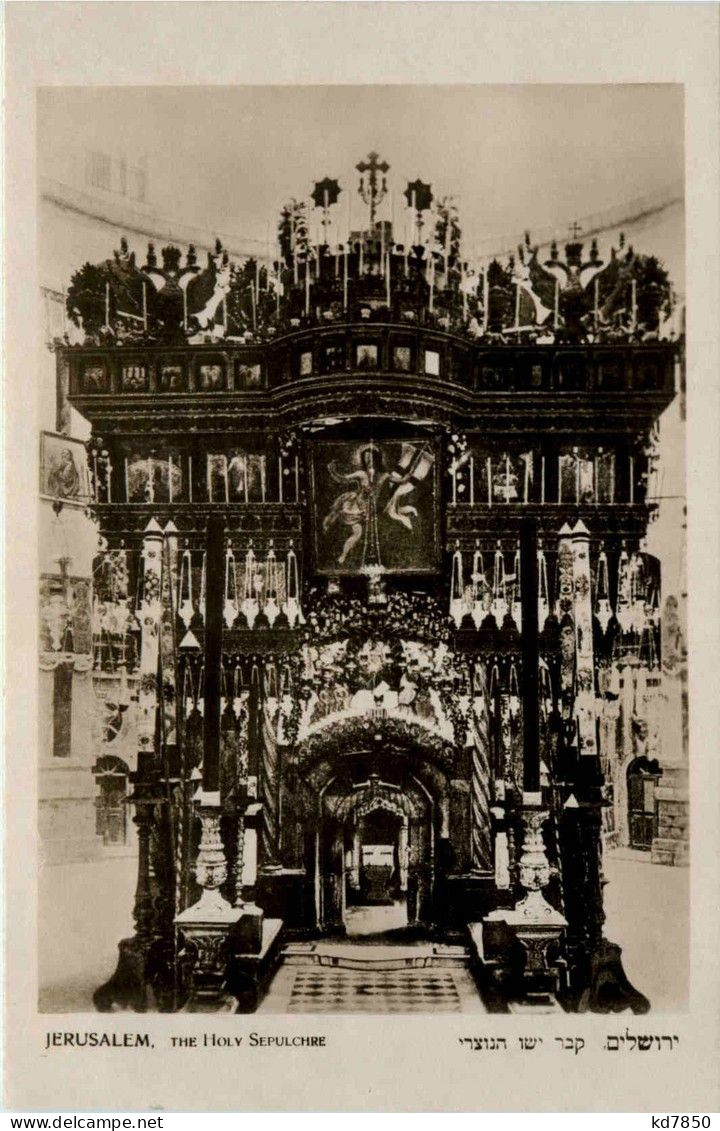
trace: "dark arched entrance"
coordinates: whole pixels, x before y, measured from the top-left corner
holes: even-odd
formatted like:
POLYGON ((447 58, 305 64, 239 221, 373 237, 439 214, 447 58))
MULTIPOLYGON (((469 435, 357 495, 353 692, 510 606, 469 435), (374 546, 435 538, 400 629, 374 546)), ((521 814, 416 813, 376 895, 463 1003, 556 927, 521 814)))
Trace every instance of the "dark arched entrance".
POLYGON ((323 795, 319 836, 319 924, 327 930, 363 934, 388 929, 429 925, 433 919, 435 837, 434 803, 412 775, 388 773, 385 779, 375 772, 367 776, 353 771, 361 769, 363 760, 349 758, 342 774, 331 781, 323 795))
POLYGON ((451 753, 442 741, 427 733, 414 734, 406 724, 399 735, 389 719, 366 724, 366 720, 345 720, 312 741, 299 756, 298 767, 302 790, 311 803, 305 805, 305 869, 313 884, 313 923, 319 930, 332 934, 372 934, 367 924, 376 921, 382 934, 386 927, 423 931, 438 921, 442 882, 437 861, 448 856, 442 849, 443 840, 449 841, 449 772, 452 764, 451 753), (368 915, 370 908, 387 908, 387 914, 368 915))

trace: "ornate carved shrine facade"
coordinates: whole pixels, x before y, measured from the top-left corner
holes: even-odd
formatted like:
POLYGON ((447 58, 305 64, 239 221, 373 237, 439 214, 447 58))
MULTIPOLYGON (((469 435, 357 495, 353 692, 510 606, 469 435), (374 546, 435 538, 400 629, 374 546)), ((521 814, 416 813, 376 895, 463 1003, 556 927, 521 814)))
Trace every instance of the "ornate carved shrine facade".
MULTIPOLYGON (((135 935, 121 943, 119 971, 96 995, 96 1005, 173 1008, 227 991, 252 1009, 283 939, 343 933, 350 909, 386 899, 402 905, 407 932, 474 942, 483 993, 499 1007, 524 996, 557 996, 568 1008, 602 1007, 603 970, 613 966, 613 947, 602 939, 601 830, 614 820, 607 777, 619 670, 643 671, 646 686, 659 662, 660 569, 641 547, 652 512, 648 496, 657 418, 672 399, 679 344, 658 334, 669 289, 660 267, 624 248, 605 261, 576 241, 542 259, 528 243, 507 266, 493 262, 474 275, 462 256, 459 224, 447 206, 434 214, 429 185, 408 185, 413 235, 401 245, 372 207, 382 190, 369 162, 361 186, 371 221, 339 247, 310 240, 301 206, 285 209, 275 261, 230 265, 220 247, 201 270, 192 251, 164 248, 160 267, 153 247, 143 268, 123 248, 104 264, 77 272, 68 295, 68 311, 86 332, 84 345, 58 347, 58 390, 93 426, 88 456, 101 548, 94 570, 93 648, 95 669, 121 684, 136 713, 138 753, 131 798, 139 845, 135 935)), ((315 204, 325 220, 338 200, 337 182, 316 185, 315 204)), ((644 1007, 615 966, 614 997, 644 1007)))

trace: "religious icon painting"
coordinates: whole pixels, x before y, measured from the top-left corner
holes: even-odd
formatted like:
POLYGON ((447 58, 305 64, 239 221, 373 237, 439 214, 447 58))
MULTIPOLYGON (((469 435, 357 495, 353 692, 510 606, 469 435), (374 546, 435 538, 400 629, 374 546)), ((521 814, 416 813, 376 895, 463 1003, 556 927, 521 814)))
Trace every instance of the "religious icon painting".
POLYGON ((161 364, 159 370, 159 388, 161 392, 178 392, 185 391, 186 387, 185 369, 183 364, 179 363, 170 362, 161 364))
POLYGON ((67 503, 84 506, 88 504, 91 494, 86 451, 84 443, 66 436, 48 432, 42 432, 41 440, 40 494, 67 503))
POLYGON ((262 387, 262 372, 260 363, 256 363, 248 364, 240 362, 237 367, 236 388, 243 389, 254 389, 262 387))
POLYGON ((264 502, 266 498, 266 460, 263 454, 249 453, 236 450, 226 453, 212 453, 207 455, 207 481, 208 499, 212 502, 264 502))
POLYGON ((84 392, 91 393, 98 393, 109 392, 109 384, 108 371, 104 362, 99 361, 84 364, 82 370, 82 387, 84 392))
POLYGON ((149 502, 172 502, 183 499, 183 477, 181 456, 178 454, 146 455, 135 453, 126 459, 126 497, 128 502, 136 503, 149 502))
POLYGON ((224 366, 220 363, 206 363, 198 365, 198 385, 199 391, 214 391, 223 389, 225 384, 224 366))
POLYGON ((312 462, 314 540, 317 570, 324 574, 359 574, 379 568, 391 573, 430 573, 438 567, 438 509, 437 458, 434 444, 426 439, 375 441, 344 441, 316 444, 312 462))
POLYGON ((129 363, 122 366, 121 371, 121 382, 123 391, 138 392, 146 392, 148 388, 147 369, 144 364, 129 363))

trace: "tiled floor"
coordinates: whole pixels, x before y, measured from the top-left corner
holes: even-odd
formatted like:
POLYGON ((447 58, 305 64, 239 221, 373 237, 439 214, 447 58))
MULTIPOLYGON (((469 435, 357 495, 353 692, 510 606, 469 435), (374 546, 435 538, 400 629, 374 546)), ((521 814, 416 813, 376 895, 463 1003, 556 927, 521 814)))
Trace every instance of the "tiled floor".
POLYGON ((466 955, 464 948, 439 946, 427 943, 410 947, 346 943, 300 944, 288 947, 287 958, 274 979, 259 1011, 266 1013, 357 1013, 380 1014, 388 1013, 485 1012, 474 981, 465 965, 466 955))

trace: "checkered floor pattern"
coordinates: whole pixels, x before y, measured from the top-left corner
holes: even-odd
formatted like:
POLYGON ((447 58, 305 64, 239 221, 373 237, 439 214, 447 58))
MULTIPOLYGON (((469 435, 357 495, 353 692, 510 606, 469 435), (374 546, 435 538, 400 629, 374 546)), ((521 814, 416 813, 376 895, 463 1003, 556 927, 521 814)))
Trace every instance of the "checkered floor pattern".
POLYGON ((297 969, 290 993, 289 1012, 312 1013, 374 1013, 461 1012, 461 1002, 457 986, 451 970, 358 970, 312 967, 297 969))

